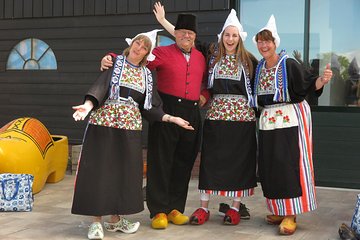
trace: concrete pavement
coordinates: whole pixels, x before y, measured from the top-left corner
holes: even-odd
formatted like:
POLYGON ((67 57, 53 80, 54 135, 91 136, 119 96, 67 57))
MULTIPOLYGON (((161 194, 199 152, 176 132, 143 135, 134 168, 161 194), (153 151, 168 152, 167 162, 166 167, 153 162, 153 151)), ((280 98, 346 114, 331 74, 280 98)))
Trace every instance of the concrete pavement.
MULTIPOLYGON (((128 216, 130 220, 142 222, 139 231, 134 234, 129 234, 105 232, 105 239, 123 239, 160 240, 204 240, 231 239, 254 240, 273 240, 277 239, 296 240, 332 240, 339 239, 338 228, 342 222, 349 224, 352 217, 357 195, 360 191, 356 190, 317 188, 318 207, 316 211, 298 216, 298 229, 293 236, 278 236, 277 227, 269 225, 264 222, 264 216, 268 213, 265 206, 265 202, 259 185, 254 196, 247 198, 243 201, 250 210, 251 220, 242 220, 238 226, 222 225, 222 218, 216 213, 220 202, 231 202, 221 197, 212 197, 210 204, 211 217, 209 221, 201 226, 194 226, 190 225, 180 226, 170 224, 166 230, 153 230, 150 225, 149 213, 147 209, 138 214, 128 216)), ((47 184, 41 192, 35 195, 34 208, 32 212, 21 213, 0 213, 0 240, 35 239, 67 239, 72 240, 87 239, 87 229, 90 222, 89 217, 72 215, 70 211, 72 200, 74 176, 66 175, 65 179, 55 184, 47 184)), ((190 185, 187 206, 185 214, 189 215, 199 206, 199 195, 197 191, 197 179, 192 179, 190 185)))

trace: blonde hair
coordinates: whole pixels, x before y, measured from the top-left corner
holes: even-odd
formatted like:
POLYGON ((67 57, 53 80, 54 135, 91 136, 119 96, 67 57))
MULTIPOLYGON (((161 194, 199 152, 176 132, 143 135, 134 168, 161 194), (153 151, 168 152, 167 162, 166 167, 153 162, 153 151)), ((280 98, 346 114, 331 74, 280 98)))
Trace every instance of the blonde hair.
MULTIPOLYGON (((235 58, 237 63, 242 63, 242 65, 246 65, 244 67, 245 71, 247 68, 251 79, 254 75, 254 68, 253 64, 252 59, 256 59, 255 58, 251 53, 247 51, 239 34, 239 42, 236 48, 235 58)), ((214 62, 212 68, 218 61, 219 63, 220 59, 226 55, 226 49, 223 42, 223 36, 225 32, 224 30, 221 35, 220 41, 218 45, 217 53, 215 53, 215 46, 213 46, 211 50, 212 54, 216 54, 214 62)))
POLYGON ((148 52, 140 62, 139 65, 141 66, 145 66, 147 63, 147 58, 150 53, 152 49, 152 43, 149 37, 148 37, 144 35, 140 35, 136 37, 132 40, 132 41, 129 47, 128 47, 123 51, 123 55, 127 57, 129 54, 131 48, 134 42, 138 40, 144 43, 148 50, 148 52))

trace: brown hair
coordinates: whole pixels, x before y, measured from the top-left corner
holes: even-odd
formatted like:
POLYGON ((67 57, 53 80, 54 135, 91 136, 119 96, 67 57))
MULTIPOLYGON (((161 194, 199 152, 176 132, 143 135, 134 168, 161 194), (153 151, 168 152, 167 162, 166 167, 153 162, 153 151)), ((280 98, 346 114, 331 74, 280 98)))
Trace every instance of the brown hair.
MULTIPOLYGON (((254 74, 254 68, 253 63, 251 59, 255 59, 255 58, 251 53, 247 51, 239 34, 239 42, 236 49, 236 62, 240 63, 240 61, 243 65, 247 65, 246 66, 249 72, 250 78, 252 78, 254 74)), ((218 43, 218 47, 214 63, 211 67, 212 67, 218 62, 219 62, 222 57, 226 55, 226 50, 223 41, 222 42, 223 36, 225 31, 223 31, 221 35, 220 42, 218 43)), ((214 53, 214 45, 211 51, 212 53, 213 55, 214 53)), ((245 71, 246 70, 245 66, 244 67, 245 71)))
POLYGON ((263 30, 257 33, 255 37, 256 43, 259 40, 269 41, 273 41, 275 44, 275 39, 272 35, 272 32, 266 29, 264 30, 263 30))
POLYGON ((142 35, 138 35, 140 36, 135 37, 132 41, 129 47, 128 47, 123 51, 123 55, 126 56, 128 56, 131 48, 134 42, 138 40, 144 42, 145 46, 148 48, 148 52, 140 62, 139 65, 141 66, 145 66, 147 63, 147 58, 150 53, 152 45, 152 43, 148 36, 142 35))

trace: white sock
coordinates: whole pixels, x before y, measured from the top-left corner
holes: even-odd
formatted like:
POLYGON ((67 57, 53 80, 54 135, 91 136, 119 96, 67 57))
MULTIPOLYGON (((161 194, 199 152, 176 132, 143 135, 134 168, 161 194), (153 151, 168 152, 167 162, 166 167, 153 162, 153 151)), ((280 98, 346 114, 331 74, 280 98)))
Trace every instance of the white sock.
POLYGON ((229 207, 232 209, 238 212, 240 210, 238 209, 237 208, 232 206, 233 207, 229 207))
POLYGON ((208 211, 208 208, 202 207, 200 207, 208 213, 209 209, 208 211))
POLYGON ((200 200, 203 201, 209 201, 210 199, 210 194, 206 193, 200 193, 200 200))

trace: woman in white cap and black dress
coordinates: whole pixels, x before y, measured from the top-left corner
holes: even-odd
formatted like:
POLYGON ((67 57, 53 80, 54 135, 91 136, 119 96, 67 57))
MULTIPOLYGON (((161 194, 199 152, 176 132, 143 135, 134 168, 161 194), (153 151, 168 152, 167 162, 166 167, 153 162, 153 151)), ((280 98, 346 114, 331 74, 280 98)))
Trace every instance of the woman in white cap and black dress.
POLYGON ((314 180, 312 153, 312 133, 311 110, 308 104, 305 100, 305 96, 311 91, 316 91, 317 95, 321 94, 324 85, 328 83, 332 76, 329 64, 321 77, 310 76, 296 60, 289 58, 284 50, 277 54, 276 50, 280 43, 280 39, 277 30, 274 16, 272 14, 266 26, 259 31, 253 39, 263 59, 259 63, 256 69, 254 92, 255 100, 261 108, 261 115, 259 121, 259 137, 258 141, 259 151, 258 166, 260 179, 267 206, 272 215, 266 215, 266 221, 271 224, 279 224, 279 234, 289 235, 294 233, 296 229, 296 215, 313 210, 317 208, 314 180))
MULTIPOLYGON (((236 12, 232 9, 218 37, 218 43, 206 44, 201 43, 196 46, 208 58, 209 73, 208 88, 211 92, 212 98, 204 122, 199 179, 199 186, 201 206, 190 216, 190 224, 202 225, 209 219, 210 213, 208 207, 211 194, 233 198, 232 205, 226 212, 223 220, 224 224, 237 225, 240 221, 239 209, 242 197, 247 197, 254 194, 254 189, 257 185, 256 180, 256 120, 252 93, 254 74, 257 61, 245 48, 243 43, 247 35, 236 16, 236 12)), ((165 12, 163 6, 156 2, 154 12, 159 23, 172 35, 175 27, 165 19, 165 12)))
POLYGON ((121 231, 125 233, 135 233, 139 227, 139 222, 133 223, 121 216, 140 212, 144 209, 142 192, 143 176, 143 167, 141 137, 142 121, 142 116, 151 121, 162 121, 171 122, 189 130, 193 130, 188 122, 178 117, 174 117, 164 113, 162 109, 162 103, 153 85, 151 72, 145 66, 148 60, 155 60, 151 52, 154 47, 158 30, 148 32, 139 34, 132 39, 126 39, 130 46, 120 55, 116 57, 114 66, 101 74, 85 96, 84 104, 72 108, 76 111, 73 116, 76 121, 85 119, 90 111, 89 121, 85 133, 79 162, 72 208, 72 213, 76 214, 94 216, 88 232, 88 239, 102 239, 104 235, 101 223, 103 215, 111 215, 110 221, 103 224, 108 231, 121 231))

